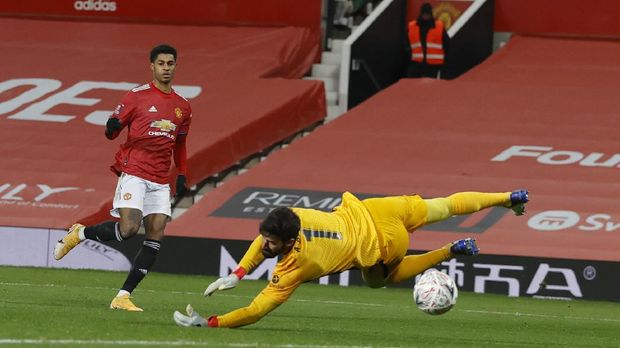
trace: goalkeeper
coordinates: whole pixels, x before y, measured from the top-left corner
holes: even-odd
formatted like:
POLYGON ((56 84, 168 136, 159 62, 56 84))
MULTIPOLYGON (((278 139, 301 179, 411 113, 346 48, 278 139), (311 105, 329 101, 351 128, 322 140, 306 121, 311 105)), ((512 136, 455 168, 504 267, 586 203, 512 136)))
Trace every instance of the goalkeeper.
POLYGON ((246 273, 250 272, 265 259, 283 255, 274 270, 270 282, 255 298, 249 306, 235 310, 223 315, 213 315, 204 319, 188 305, 185 314, 175 311, 173 317, 176 323, 183 326, 238 327, 255 323, 287 300, 302 283, 333 273, 342 272, 352 268, 360 269, 365 282, 371 287, 376 288, 409 279, 438 263, 458 255, 476 255, 479 251, 474 239, 469 238, 450 243, 439 249, 418 255, 406 255, 409 244, 409 234, 422 226, 444 220, 454 215, 470 214, 489 207, 500 206, 512 209, 518 216, 525 212, 524 204, 529 200, 526 189, 511 192, 497 193, 462 192, 444 198, 424 199, 418 196, 400 196, 366 199, 361 201, 346 191, 342 197, 342 204, 329 213, 312 209, 292 208, 278 208, 269 213, 259 226, 260 234, 252 243, 237 267, 230 275, 220 278, 208 286, 203 294, 210 297, 215 291, 233 288, 246 273))

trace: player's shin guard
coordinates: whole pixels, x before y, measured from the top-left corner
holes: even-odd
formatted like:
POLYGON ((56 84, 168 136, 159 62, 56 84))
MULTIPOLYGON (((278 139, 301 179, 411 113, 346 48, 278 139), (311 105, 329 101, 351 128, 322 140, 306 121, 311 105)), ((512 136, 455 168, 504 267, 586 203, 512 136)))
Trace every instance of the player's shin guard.
POLYGON ((132 267, 124 284, 121 289, 130 293, 133 291, 146 275, 153 265, 155 261, 161 245, 160 241, 150 240, 145 240, 143 245, 136 256, 132 267))
POLYGON ((450 251, 451 244, 442 248, 418 255, 408 255, 392 270, 388 278, 388 282, 393 283, 397 283, 411 278, 421 273, 439 263, 452 257, 450 251))
POLYGON ((84 237, 87 239, 96 240, 102 242, 113 240, 122 241, 123 239, 120 230, 119 223, 114 221, 107 221, 97 225, 89 226, 84 228, 84 237))

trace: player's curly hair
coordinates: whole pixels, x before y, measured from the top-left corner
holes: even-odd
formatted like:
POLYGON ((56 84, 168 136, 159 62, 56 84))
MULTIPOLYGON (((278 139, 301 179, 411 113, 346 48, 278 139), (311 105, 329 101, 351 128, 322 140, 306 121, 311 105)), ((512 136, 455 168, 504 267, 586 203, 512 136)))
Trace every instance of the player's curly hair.
POLYGON ((259 228, 261 233, 265 233, 277 236, 280 240, 285 241, 296 238, 301 228, 301 223, 299 218, 291 209, 284 207, 279 207, 270 212, 267 216, 261 223, 259 228))
POLYGON ((150 53, 150 63, 154 63, 156 59, 159 54, 169 54, 173 55, 175 62, 177 59, 177 50, 173 47, 167 44, 160 44, 152 49, 150 53))

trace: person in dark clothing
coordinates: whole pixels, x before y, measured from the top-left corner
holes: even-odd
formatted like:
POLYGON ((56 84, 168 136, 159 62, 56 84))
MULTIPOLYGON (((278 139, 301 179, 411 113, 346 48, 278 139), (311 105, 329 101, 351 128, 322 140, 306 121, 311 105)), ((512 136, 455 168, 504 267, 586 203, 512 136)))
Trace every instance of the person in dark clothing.
POLYGON ((442 21, 435 19, 432 12, 432 6, 428 3, 423 3, 420 9, 417 19, 409 23, 408 28, 409 47, 411 54, 407 77, 413 78, 424 77, 440 78, 440 73, 442 68, 445 64, 448 50, 449 38, 442 21))

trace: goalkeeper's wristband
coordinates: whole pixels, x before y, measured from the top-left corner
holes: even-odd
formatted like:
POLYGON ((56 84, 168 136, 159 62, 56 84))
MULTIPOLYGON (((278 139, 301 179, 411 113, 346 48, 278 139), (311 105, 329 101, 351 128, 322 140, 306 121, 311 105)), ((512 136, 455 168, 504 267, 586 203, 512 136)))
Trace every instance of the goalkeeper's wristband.
POLYGON ((208 327, 219 327, 219 324, 218 319, 216 315, 213 315, 208 318, 208 327))
POLYGON ((245 269, 242 267, 240 266, 231 273, 234 273, 236 275, 239 280, 241 280, 247 273, 245 269))

